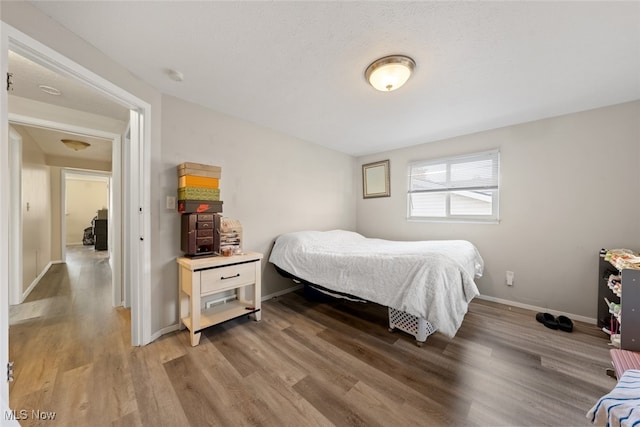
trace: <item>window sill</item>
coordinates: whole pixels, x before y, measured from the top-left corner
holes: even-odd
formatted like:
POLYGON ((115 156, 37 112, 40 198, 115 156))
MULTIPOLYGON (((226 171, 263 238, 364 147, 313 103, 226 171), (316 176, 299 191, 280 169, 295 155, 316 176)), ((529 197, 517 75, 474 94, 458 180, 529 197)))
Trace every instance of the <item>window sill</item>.
POLYGON ((440 223, 456 223, 479 224, 500 224, 500 219, 476 219, 466 218, 462 219, 448 218, 416 218, 408 217, 407 222, 423 222, 440 223))

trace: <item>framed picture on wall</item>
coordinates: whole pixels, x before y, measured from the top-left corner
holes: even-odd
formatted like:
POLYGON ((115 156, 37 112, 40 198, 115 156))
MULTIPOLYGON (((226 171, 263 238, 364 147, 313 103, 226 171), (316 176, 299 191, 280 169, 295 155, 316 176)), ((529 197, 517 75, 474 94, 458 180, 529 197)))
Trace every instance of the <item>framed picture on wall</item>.
POLYGON ((389 197, 390 195, 389 160, 379 161, 362 165, 363 188, 363 198, 389 197))

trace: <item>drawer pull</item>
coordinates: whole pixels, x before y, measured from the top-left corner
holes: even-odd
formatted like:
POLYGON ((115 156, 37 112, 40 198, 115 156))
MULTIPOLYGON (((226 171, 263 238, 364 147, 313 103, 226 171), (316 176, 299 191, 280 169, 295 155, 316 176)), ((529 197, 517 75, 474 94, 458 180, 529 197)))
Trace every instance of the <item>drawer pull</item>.
POLYGON ((240 277, 240 273, 238 273, 235 275, 226 277, 222 276, 221 275, 220 280, 224 280, 233 278, 240 277))

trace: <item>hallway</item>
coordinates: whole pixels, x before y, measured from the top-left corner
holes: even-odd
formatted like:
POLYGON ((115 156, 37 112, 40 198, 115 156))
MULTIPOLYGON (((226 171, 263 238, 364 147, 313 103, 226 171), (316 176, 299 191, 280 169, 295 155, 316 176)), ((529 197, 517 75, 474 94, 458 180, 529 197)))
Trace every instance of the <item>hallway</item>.
POLYGON ((108 405, 120 404, 105 394, 123 379, 113 374, 114 370, 122 370, 123 356, 130 345, 130 310, 111 307, 111 272, 107 251, 95 251, 93 246, 68 246, 67 251, 67 264, 53 264, 22 305, 10 306, 10 360, 15 361, 14 374, 15 381, 10 384, 10 405, 19 418, 24 409, 25 419, 19 420, 23 426, 38 424, 32 417, 32 411, 56 412, 56 420, 79 420, 78 415, 90 409, 91 416, 98 417, 106 411, 108 405), (91 406, 87 408, 90 398, 91 406))

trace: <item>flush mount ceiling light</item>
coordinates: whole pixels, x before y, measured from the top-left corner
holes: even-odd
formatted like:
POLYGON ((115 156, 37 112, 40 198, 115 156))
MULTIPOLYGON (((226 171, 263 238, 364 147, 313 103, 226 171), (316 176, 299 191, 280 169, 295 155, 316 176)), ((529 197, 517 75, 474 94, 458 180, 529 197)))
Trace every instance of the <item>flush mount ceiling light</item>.
POLYGON ((413 59, 409 57, 401 55, 392 55, 378 59, 368 66, 365 72, 365 76, 368 82, 377 90, 386 92, 395 90, 404 85, 411 75, 416 65, 413 59))
POLYGON ((88 143, 83 141, 67 139, 62 139, 61 141, 66 147, 75 151, 79 151, 88 148, 91 144, 88 143))
POLYGON ((177 82, 182 82, 184 79, 184 75, 182 72, 172 69, 168 69, 167 72, 168 76, 173 80, 177 82))

